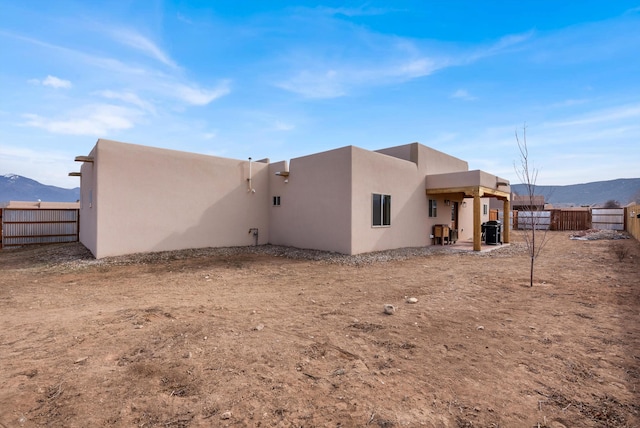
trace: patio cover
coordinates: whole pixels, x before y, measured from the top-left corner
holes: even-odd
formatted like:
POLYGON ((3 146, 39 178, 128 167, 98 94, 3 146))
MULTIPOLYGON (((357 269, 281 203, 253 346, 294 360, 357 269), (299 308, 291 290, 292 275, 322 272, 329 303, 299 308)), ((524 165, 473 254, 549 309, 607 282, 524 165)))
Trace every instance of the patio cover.
MULTIPOLYGON (((475 252, 481 250, 481 197, 493 197, 503 201, 503 210, 505 214, 505 219, 509 218, 511 189, 508 181, 497 176, 478 170, 451 173, 426 175, 426 195, 438 195, 448 199, 461 201, 465 198, 473 198, 473 248, 475 252)), ((507 220, 503 226, 503 242, 510 243, 510 226, 507 220)))

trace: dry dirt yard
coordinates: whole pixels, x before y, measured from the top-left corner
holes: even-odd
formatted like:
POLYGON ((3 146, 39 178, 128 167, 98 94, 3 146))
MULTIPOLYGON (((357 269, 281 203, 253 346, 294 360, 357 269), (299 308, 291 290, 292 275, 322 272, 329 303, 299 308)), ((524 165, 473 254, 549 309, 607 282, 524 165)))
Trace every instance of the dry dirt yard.
POLYGON ((390 252, 353 258, 274 247, 183 251, 94 260, 79 243, 0 251, 0 427, 215 427, 219 426, 278 427, 639 427, 640 417, 640 243, 632 239, 571 240, 568 232, 554 232, 538 261, 534 288, 528 288, 528 256, 516 231, 513 244, 487 253, 459 253, 447 248, 390 252), (393 315, 383 314, 385 303, 397 307, 393 315), (407 297, 418 298, 417 303, 407 303, 407 297))

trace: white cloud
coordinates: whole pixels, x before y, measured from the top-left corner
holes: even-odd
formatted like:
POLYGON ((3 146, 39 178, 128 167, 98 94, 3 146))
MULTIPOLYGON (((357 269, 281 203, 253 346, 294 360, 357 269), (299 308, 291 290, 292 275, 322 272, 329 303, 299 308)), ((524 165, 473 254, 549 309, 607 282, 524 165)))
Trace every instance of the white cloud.
MULTIPOLYGON (((59 54, 65 54, 72 58, 71 61, 82 61, 87 64, 101 68, 121 73, 135 74, 139 75, 147 72, 143 69, 129 66, 116 59, 92 55, 76 50, 61 46, 56 45, 32 38, 8 32, 2 32, 2 34, 28 43, 55 51, 59 54)), ((41 83, 36 79, 31 79, 29 83, 41 83)))
POLYGON ((440 62, 430 58, 416 58, 412 59, 405 59, 380 65, 369 65, 346 64, 342 66, 337 64, 320 72, 305 69, 300 71, 294 76, 286 80, 280 81, 274 85, 291 92, 297 93, 308 98, 335 98, 347 95, 352 88, 362 86, 372 86, 414 79, 420 77, 426 76, 443 67, 446 61, 440 62))
POLYGON ((155 113, 155 107, 150 103, 143 100, 137 95, 131 92, 118 92, 110 90, 103 90, 95 92, 96 95, 99 95, 108 99, 118 100, 134 105, 152 113, 155 113))
POLYGON ((280 121, 276 121, 274 125, 274 129, 277 131, 289 131, 295 129, 295 126, 291 124, 280 121))
POLYGON ((543 124, 548 127, 571 127, 579 125, 583 126, 608 122, 613 122, 625 119, 640 117, 640 104, 636 104, 632 105, 627 105, 588 113, 582 116, 564 121, 550 122, 543 124))
POLYGON ((178 20, 190 25, 193 24, 193 21, 188 18, 184 15, 178 12, 176 16, 176 17, 178 20))
POLYGON ((563 107, 572 107, 572 106, 584 104, 589 102, 589 100, 587 99, 569 99, 552 104, 548 107, 554 108, 563 107))
POLYGON ((397 67, 392 68, 393 71, 389 74, 404 78, 413 78, 425 76, 430 74, 444 65, 445 64, 438 64, 433 59, 425 58, 421 58, 417 59, 413 59, 401 64, 397 67))
POLYGON ((100 136, 108 135, 110 132, 124 130, 132 128, 135 124, 134 120, 140 116, 140 112, 136 110, 124 107, 106 104, 85 106, 81 109, 68 115, 64 118, 48 118, 33 114, 26 114, 22 116, 27 120, 23 125, 42 129, 54 134, 58 134, 100 136))
POLYGON ((383 15, 393 10, 388 9, 378 8, 373 7, 361 6, 353 8, 343 7, 337 7, 335 8, 319 6, 316 9, 321 12, 330 15, 342 15, 350 17, 383 15))
POLYGON ((628 9, 624 13, 624 15, 640 13, 640 6, 639 6, 628 9))
POLYGON ((29 79, 27 83, 34 84, 40 84, 45 86, 49 86, 57 89, 62 88, 66 89, 71 88, 72 85, 70 81, 58 78, 54 76, 48 75, 46 78, 41 80, 37 79, 29 79))
POLYGON ((42 82, 42 84, 46 86, 50 86, 56 88, 69 88, 72 86, 70 81, 61 79, 54 76, 48 75, 42 82))
POLYGON ((154 43, 145 37, 134 31, 125 29, 119 29, 111 32, 111 33, 115 39, 124 44, 138 50, 172 68, 178 68, 177 64, 163 51, 154 43))
MULTIPOLYGON (((49 185, 53 185, 65 188, 79 187, 79 181, 77 177, 69 177, 68 173, 78 169, 78 164, 74 162, 75 153, 69 153, 56 149, 52 150, 47 148, 32 149, 8 145, 4 145, 0 143, 0 164, 5 165, 11 165, 12 173, 33 179, 41 183, 49 185)), ((8 171, 0 171, 1 174, 8 171)))
MULTIPOLYGON (((179 76, 175 78, 159 71, 130 66, 116 59, 87 54, 83 52, 52 44, 35 39, 9 33, 11 37, 67 55, 74 61, 81 61, 85 64, 115 73, 110 78, 115 81, 120 78, 128 85, 156 94, 155 96, 176 98, 191 105, 203 106, 231 92, 228 80, 223 80, 216 88, 208 89, 199 87, 179 76)), ((131 32, 112 32, 123 42, 143 50, 168 65, 177 67, 174 62, 152 43, 143 37, 131 32)), ((131 92, 119 92, 108 90, 100 90, 92 93, 111 99, 117 99, 137 106, 147 111, 155 113, 153 105, 143 100, 131 92)), ((49 76, 47 84, 57 84, 65 85, 67 81, 49 76)), ((30 79, 28 83, 37 84, 44 84, 45 80, 30 79)))
POLYGON ((281 88, 301 95, 310 98, 334 98, 346 95, 346 91, 344 87, 344 83, 341 78, 335 70, 328 70, 322 73, 315 73, 307 70, 303 70, 293 77, 285 81, 277 83, 276 86, 281 88))
POLYGON ((205 89, 193 87, 183 84, 179 84, 171 86, 170 87, 173 93, 180 99, 192 105, 203 106, 208 104, 217 99, 230 93, 228 82, 222 82, 216 89, 205 89))
POLYGON ((391 84, 428 76, 439 70, 451 67, 468 65, 485 57, 497 55, 522 43, 532 37, 533 32, 505 36, 489 46, 463 51, 458 48, 430 43, 425 41, 417 41, 373 33, 366 30, 359 29, 348 33, 344 37, 355 37, 351 42, 360 47, 354 50, 355 54, 347 57, 339 54, 340 50, 332 47, 318 46, 317 52, 329 51, 324 57, 320 54, 310 57, 307 52, 315 48, 306 46, 298 52, 292 52, 287 55, 287 61, 290 62, 292 71, 289 76, 276 82, 275 86, 308 98, 335 98, 348 95, 355 87, 370 87, 391 84), (304 68, 299 68, 299 64, 304 64, 304 68))
POLYGON ((449 97, 454 98, 470 101, 478 99, 476 97, 471 95, 467 90, 463 89, 458 89, 449 97))

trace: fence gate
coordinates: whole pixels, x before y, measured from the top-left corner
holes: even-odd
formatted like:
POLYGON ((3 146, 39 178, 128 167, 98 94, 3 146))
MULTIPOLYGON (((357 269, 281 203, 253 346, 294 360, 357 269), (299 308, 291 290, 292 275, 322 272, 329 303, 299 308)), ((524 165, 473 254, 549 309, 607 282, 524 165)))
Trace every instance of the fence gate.
POLYGON ((79 209, 14 209, 6 208, 1 211, 0 247, 19 246, 37 244, 75 242, 79 240, 79 209))
POLYGON ((598 209, 594 208, 592 211, 592 226, 594 229, 605 230, 624 230, 624 208, 606 208, 598 209))

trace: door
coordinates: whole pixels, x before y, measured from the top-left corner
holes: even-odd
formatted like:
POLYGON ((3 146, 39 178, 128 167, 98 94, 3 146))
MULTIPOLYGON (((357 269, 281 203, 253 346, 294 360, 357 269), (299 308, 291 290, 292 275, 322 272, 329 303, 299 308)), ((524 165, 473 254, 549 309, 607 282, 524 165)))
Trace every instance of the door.
POLYGON ((453 230, 457 230, 458 228, 458 202, 453 201, 451 204, 451 229, 453 230))
POLYGON ((451 212, 450 235, 449 239, 450 243, 456 243, 458 239, 458 202, 452 201, 451 204, 451 212))

